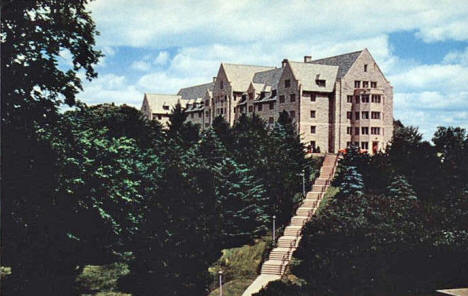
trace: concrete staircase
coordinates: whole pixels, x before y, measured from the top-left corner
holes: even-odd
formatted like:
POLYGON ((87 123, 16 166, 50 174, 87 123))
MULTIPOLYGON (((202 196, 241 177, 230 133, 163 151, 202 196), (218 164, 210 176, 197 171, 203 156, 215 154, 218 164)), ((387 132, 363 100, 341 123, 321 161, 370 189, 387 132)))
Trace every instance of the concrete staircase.
POLYGON ((335 172, 337 161, 337 155, 333 154, 327 154, 322 165, 319 176, 315 181, 310 192, 308 192, 300 207, 297 210, 295 216, 292 217, 290 223, 284 230, 283 236, 279 237, 275 248, 270 252, 268 260, 263 263, 261 270, 261 275, 276 275, 281 276, 285 271, 292 257, 293 252, 295 251, 301 238, 301 232, 304 225, 315 213, 323 196, 326 191, 335 172))

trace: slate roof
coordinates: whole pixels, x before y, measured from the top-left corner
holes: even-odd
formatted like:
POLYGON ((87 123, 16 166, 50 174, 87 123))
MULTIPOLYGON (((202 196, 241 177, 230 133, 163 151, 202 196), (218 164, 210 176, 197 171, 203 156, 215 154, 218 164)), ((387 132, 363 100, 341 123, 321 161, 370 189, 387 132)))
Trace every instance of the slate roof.
POLYGON ((160 114, 169 114, 171 111, 172 107, 173 107, 181 100, 181 96, 177 95, 163 94, 155 94, 145 93, 144 96, 144 100, 147 100, 149 106, 151 110, 151 113, 160 114), (165 109, 164 106, 168 107, 168 109, 165 109))
POLYGON ((299 62, 294 62, 290 61, 289 64, 294 75, 296 79, 300 80, 303 88, 303 90, 309 91, 322 92, 332 92, 335 86, 338 70, 339 66, 333 66, 316 64, 299 62), (325 87, 319 86, 316 82, 317 79, 326 81, 325 87))
POLYGON ((361 51, 357 51, 340 55, 310 61, 310 63, 317 64, 325 65, 338 66, 339 68, 337 78, 340 79, 347 73, 356 60, 363 50, 359 50, 361 51))
POLYGON ((207 83, 188 87, 184 88, 181 88, 177 94, 178 95, 179 95, 184 99, 192 99, 203 98, 205 95, 207 90, 211 91, 212 90, 214 86, 214 82, 209 82, 211 83, 207 83))
POLYGON ((249 85, 253 78, 256 72, 261 72, 274 69, 274 67, 248 65, 234 64, 222 63, 222 67, 223 67, 228 79, 231 84, 232 90, 236 92, 244 92, 248 89, 249 85))
POLYGON ((253 80, 252 80, 254 84, 264 84, 264 85, 272 87, 272 86, 276 87, 276 86, 279 82, 283 69, 284 68, 276 68, 274 69, 255 73, 253 80))

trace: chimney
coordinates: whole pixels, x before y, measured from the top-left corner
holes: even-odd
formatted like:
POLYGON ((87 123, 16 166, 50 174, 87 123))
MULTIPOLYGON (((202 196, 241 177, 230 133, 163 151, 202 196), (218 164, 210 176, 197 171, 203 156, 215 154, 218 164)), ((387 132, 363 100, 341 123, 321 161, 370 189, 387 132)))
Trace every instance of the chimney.
POLYGON ((217 82, 216 81, 216 78, 218 77, 213 77, 213 83, 217 82))
POLYGON ((283 69, 288 61, 288 59, 283 59, 282 63, 282 67, 283 69))
POLYGON ((304 63, 310 63, 312 59, 312 57, 310 56, 304 56, 304 63))

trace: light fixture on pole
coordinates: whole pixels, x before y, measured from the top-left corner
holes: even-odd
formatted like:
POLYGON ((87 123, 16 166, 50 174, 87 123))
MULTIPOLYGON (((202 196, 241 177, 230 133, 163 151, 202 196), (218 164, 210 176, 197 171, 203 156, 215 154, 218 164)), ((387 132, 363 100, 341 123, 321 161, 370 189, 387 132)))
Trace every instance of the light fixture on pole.
POLYGON ((302 188, 303 196, 305 199, 305 171, 303 168, 302 173, 302 188))
POLYGON ((273 215, 273 233, 272 231, 273 245, 277 244, 276 243, 276 217, 277 216, 273 215))
POLYGON ((223 278, 223 272, 221 269, 218 273, 219 275, 219 295, 222 296, 223 294, 223 289, 222 291, 223 284, 222 279, 223 281, 222 276, 223 278))

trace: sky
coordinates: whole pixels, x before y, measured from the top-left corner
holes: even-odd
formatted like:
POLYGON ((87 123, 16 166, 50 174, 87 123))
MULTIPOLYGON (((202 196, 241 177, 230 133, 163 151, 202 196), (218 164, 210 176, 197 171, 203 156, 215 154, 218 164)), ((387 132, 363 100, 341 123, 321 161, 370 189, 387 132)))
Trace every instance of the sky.
MULTIPOLYGON (((97 46, 105 55, 96 67, 100 77, 84 84, 84 90, 78 95, 79 99, 89 104, 104 103, 128 104, 140 108, 144 92, 175 94, 182 87, 209 82, 216 75, 221 62, 276 66, 280 67, 282 59, 302 61, 304 55, 310 55, 315 59, 368 48, 394 88, 394 118, 400 120, 406 125, 418 126, 425 138, 430 140, 437 126, 460 126, 468 129, 468 0, 441 0, 433 1, 411 0, 327 0, 323 1, 291 0, 264 1, 260 0, 211 1, 155 0, 97 0, 92 2, 88 6, 100 34, 97 38, 97 46)), ((62 56, 65 62, 69 59, 65 51, 62 56)))

